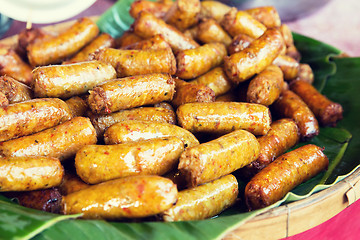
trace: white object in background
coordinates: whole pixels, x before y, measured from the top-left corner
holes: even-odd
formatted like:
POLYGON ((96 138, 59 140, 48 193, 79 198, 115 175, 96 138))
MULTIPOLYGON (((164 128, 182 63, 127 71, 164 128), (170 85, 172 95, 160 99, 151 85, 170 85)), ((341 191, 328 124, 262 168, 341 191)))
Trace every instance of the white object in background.
POLYGON ((1 0, 0 9, 0 13, 17 20, 25 22, 40 23, 51 23, 61 21, 72 17, 76 15, 91 6, 96 0, 1 0))

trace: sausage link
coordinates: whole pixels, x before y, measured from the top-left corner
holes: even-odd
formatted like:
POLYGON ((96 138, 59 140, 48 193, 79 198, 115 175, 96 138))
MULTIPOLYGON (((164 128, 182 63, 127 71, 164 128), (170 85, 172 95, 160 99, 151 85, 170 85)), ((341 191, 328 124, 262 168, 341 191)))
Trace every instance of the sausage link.
POLYGON ((221 24, 226 31, 233 37, 234 37, 240 33, 245 34, 255 39, 261 36, 266 31, 266 27, 261 23, 254 18, 248 13, 244 11, 239 10, 235 8, 231 8, 231 10, 225 14, 225 15, 221 23, 221 24))
POLYGON ((296 186, 309 179, 326 169, 329 163, 328 158, 323 153, 321 148, 312 144, 308 144, 297 149, 282 155, 252 178, 245 188, 245 197, 247 205, 251 209, 259 209, 270 205, 276 202, 282 198, 296 186))
POLYGON ((215 95, 214 91, 210 88, 206 86, 197 84, 195 84, 188 82, 175 78, 175 84, 176 84, 174 97, 173 98, 171 102, 172 106, 176 108, 183 104, 187 103, 198 102, 214 102, 215 100, 215 95))
POLYGON ((238 191, 238 183, 236 179, 233 175, 229 174, 213 181, 193 188, 183 190, 178 193, 178 199, 175 205, 161 214, 163 220, 167 222, 180 221, 200 220, 212 217, 220 213, 235 203, 237 199, 238 191))
POLYGON ((343 110, 342 106, 338 103, 333 102, 323 95, 311 84, 301 80, 297 80, 290 83, 290 89, 303 99, 302 100, 306 103, 322 125, 327 126, 336 126, 336 123, 343 118, 343 110))
POLYGON ((123 33, 123 35, 118 38, 115 39, 115 44, 116 48, 123 48, 129 45, 131 45, 135 43, 143 40, 144 39, 135 34, 131 31, 128 30, 123 33))
POLYGON ((168 74, 155 73, 155 74, 140 75, 136 76, 112 80, 99 85, 89 92, 88 103, 92 111, 95 113, 107 114, 121 110, 149 104, 153 104, 165 101, 170 101, 173 97, 175 93, 175 83, 172 77, 168 74))
POLYGON ((0 192, 13 191, 28 191, 49 188, 60 185, 64 172, 64 170, 59 160, 55 158, 49 157, 45 157, 36 156, 32 157, 4 157, 0 158, 0 192))
POLYGON ((242 175, 249 179, 272 162, 279 156, 289 149, 294 146, 299 142, 300 138, 298 128, 295 122, 291 119, 279 119, 271 124, 271 128, 267 134, 257 139, 260 145, 260 153, 258 158, 254 161, 248 165, 241 169, 242 175))
POLYGON ((216 21, 220 23, 224 17, 227 12, 231 9, 231 7, 218 1, 201 1, 201 9, 199 14, 199 18, 201 19, 208 18, 212 18, 216 20, 216 21))
POLYGON ((176 55, 177 67, 176 76, 182 79, 190 79, 195 78, 207 72, 211 69, 219 65, 223 62, 223 58, 227 55, 226 47, 221 43, 209 43, 193 49, 189 49, 181 51, 176 55))
POLYGON ((179 158, 184 149, 184 144, 178 137, 169 137, 167 138, 157 138, 133 142, 129 142, 113 145, 89 145, 82 148, 76 154, 75 162, 76 172, 83 181, 87 183, 94 184, 118 178, 137 175, 162 175, 176 167, 179 158))
POLYGON ((74 64, 56 65, 44 66, 36 68, 33 73, 33 90, 36 97, 53 97, 66 98, 85 93, 96 85, 107 80, 115 78, 116 74, 115 70, 112 66, 99 61, 86 61, 88 62, 72 63, 74 64))
POLYGON ((139 75, 157 73, 164 73, 175 74, 176 70, 176 62, 175 57, 171 50, 172 49, 158 49, 136 50, 127 50, 119 49, 107 48, 103 49, 96 53, 95 58, 100 61, 104 62, 113 66, 116 70, 118 77, 123 77, 139 75))
POLYGON ((99 32, 97 25, 93 21, 88 18, 81 18, 74 23, 68 30, 61 33, 55 37, 34 42, 28 45, 27 49, 28 51, 28 57, 29 61, 32 66, 46 65, 50 64, 59 63, 66 58, 74 54, 96 37, 99 32))
POLYGON ((104 48, 110 48, 115 46, 115 41, 110 35, 106 33, 102 33, 93 40, 87 45, 79 52, 73 57, 69 60, 65 62, 68 63, 73 63, 85 61, 92 60, 92 54, 93 54, 97 51, 104 48))
POLYGON ((11 104, 6 107, 0 108, 0 142, 38 132, 57 125, 71 119, 72 115, 66 103, 59 99, 53 98, 49 99, 35 99, 17 103, 11 104))
POLYGON ((280 68, 274 65, 267 66, 268 67, 253 78, 250 81, 247 92, 247 102, 256 103, 268 106, 278 99, 282 90, 282 84, 284 80, 283 78, 283 74, 280 68))
POLYGON ((176 0, 169 10, 167 12, 164 17, 165 22, 169 24, 174 26, 181 31, 183 31, 188 28, 196 24, 198 20, 197 16, 200 12, 201 7, 200 2, 200 0, 176 0))
POLYGON ((138 35, 143 38, 149 38, 154 36, 160 33, 170 45, 173 51, 176 52, 180 50, 195 48, 199 46, 195 41, 187 37, 181 32, 174 27, 170 25, 166 24, 164 20, 156 18, 155 16, 150 13, 146 12, 140 12, 138 17, 133 24, 134 33, 138 35))
POLYGON ((223 43, 226 47, 229 46, 232 41, 232 39, 228 34, 221 26, 220 24, 213 19, 203 19, 197 26, 196 39, 202 42, 203 43, 209 43, 218 42, 223 43))
POLYGON ((97 143, 96 133, 94 128, 88 118, 80 117, 76 117, 64 123, 52 128, 34 134, 0 143, 0 156, 45 156, 58 158, 62 161, 73 157, 80 148, 86 145, 97 143))
POLYGON ((126 110, 124 110, 110 114, 104 115, 96 115, 88 112, 89 117, 96 130, 98 137, 101 138, 107 128, 114 124, 122 121, 131 120, 139 120, 160 122, 174 124, 176 123, 176 116, 174 111, 160 107, 142 107, 126 110))
POLYGON ((0 93, 1 91, 5 95, 9 102, 10 103, 14 103, 21 102, 32 99, 32 92, 30 88, 26 85, 20 82, 9 76, 1 76, 0 79, 0 93))
POLYGON ((0 46, 0 75, 6 75, 12 77, 18 81, 27 85, 30 85, 32 81, 32 69, 27 63, 23 61, 17 53, 12 49, 8 49, 0 46))
POLYGON ((273 62, 273 64, 279 67, 282 71, 284 76, 284 80, 290 81, 291 80, 295 79, 298 75, 299 70, 300 66, 298 62, 293 58, 289 56, 285 55, 279 55, 273 62))
POLYGON ((183 173, 187 180, 189 186, 196 186, 211 181, 228 174, 247 165, 258 158, 260 146, 255 136, 249 132, 244 130, 237 130, 213 140, 187 149, 181 154, 179 161, 178 169, 183 173))
POLYGON ((142 40, 126 46, 121 49, 128 50, 132 49, 137 50, 146 50, 151 49, 155 50, 162 49, 171 49, 171 46, 167 43, 162 35, 156 35, 148 39, 142 40))
POLYGON ((279 15, 275 7, 273 6, 264 6, 260 7, 257 7, 245 10, 245 11, 258 21, 268 28, 280 27, 281 25, 281 20, 279 15))
POLYGON ((227 75, 233 82, 238 83, 244 81, 248 79, 254 75, 259 73, 272 63, 274 59, 278 56, 283 45, 283 40, 282 36, 278 30, 274 29, 268 29, 262 36, 252 42, 247 48, 224 59, 224 69, 227 75))
POLYGON ((221 134, 226 133, 239 129, 245 129, 256 135, 263 135, 267 133, 270 128, 271 118, 269 109, 265 106, 257 104, 234 102, 214 102, 210 103, 190 103, 182 105, 177 109, 178 124, 193 133, 198 132, 217 133, 221 134))
POLYGON ((190 132, 180 127, 173 124, 147 121, 142 121, 130 120, 117 123, 111 126, 105 131, 104 136, 104 142, 107 144, 118 144, 128 142, 151 139, 156 138, 169 137, 171 136, 180 138, 184 143, 184 147, 190 147, 195 146, 199 144, 199 142, 194 135, 190 132))
POLYGON ((231 89, 233 85, 231 81, 228 78, 222 67, 217 67, 189 82, 195 84, 204 85, 208 87, 214 91, 216 97, 217 96, 222 95, 226 93, 231 89))
POLYGON ((297 79, 299 79, 303 81, 308 82, 310 84, 312 84, 314 81, 314 75, 312 69, 309 64, 301 63, 299 65, 299 69, 297 77, 297 79))
POLYGON ((109 181, 89 187, 80 191, 75 192, 63 197, 63 214, 70 214, 83 213, 82 217, 88 219, 107 219, 112 220, 126 218, 137 218, 150 216, 161 213, 171 207, 177 201, 177 191, 176 186, 171 180, 158 176, 133 176, 109 181))
POLYGON ((59 186, 59 190, 62 195, 67 195, 74 192, 79 191, 86 188, 90 187, 91 185, 88 184, 81 180, 81 178, 75 173, 73 173, 69 171, 65 171, 65 173, 63 179, 63 180, 59 186))
POLYGON ((285 90, 278 99, 273 105, 275 111, 282 117, 287 118, 291 118, 295 121, 299 128, 300 135, 302 140, 306 140, 311 138, 319 134, 319 127, 318 122, 313 113, 306 104, 298 95, 293 92, 289 90, 285 90))
POLYGON ((16 198, 18 203, 22 206, 43 211, 54 213, 60 213, 61 207, 62 196, 57 188, 47 188, 49 189, 36 190, 32 191, 14 192, 5 193, 5 197, 16 198))
POLYGON ((238 34, 233 38, 231 43, 228 47, 228 54, 231 55, 235 53, 239 52, 248 47, 250 44, 254 39, 244 34, 238 34))
POLYGON ((72 97, 65 101, 68 106, 73 117, 75 117, 84 116, 87 111, 89 108, 86 101, 82 97, 76 96, 72 97))
POLYGON ((129 14, 135 19, 137 18, 140 12, 145 11, 152 13, 155 16, 160 19, 164 17, 171 7, 172 6, 172 2, 168 1, 158 2, 149 1, 145 0, 137 0, 132 3, 130 7, 129 14))

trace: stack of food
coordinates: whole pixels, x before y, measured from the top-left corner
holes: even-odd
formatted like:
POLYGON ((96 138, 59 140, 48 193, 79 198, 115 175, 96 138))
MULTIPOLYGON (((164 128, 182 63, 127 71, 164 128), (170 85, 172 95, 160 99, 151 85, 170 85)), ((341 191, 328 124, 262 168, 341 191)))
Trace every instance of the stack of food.
POLYGON ((234 9, 216 1, 182 0, 164 0, 156 2, 140 0, 131 5, 130 14, 136 21, 118 40, 105 33, 100 34, 97 25, 88 18, 81 19, 62 32, 50 33, 40 29, 29 29, 19 33, 17 47, 1 46, 0 51, 0 157, 0 190, 10 197, 16 197, 24 206, 65 214, 83 213, 82 218, 96 218, 113 220, 151 217, 166 221, 197 220, 215 216, 239 201, 245 202, 249 210, 265 207, 278 201, 297 185, 311 178, 327 168, 328 162, 321 146, 306 144, 292 151, 287 151, 300 142, 305 142, 319 134, 319 125, 334 126, 342 117, 342 106, 328 99, 312 86, 314 78, 310 65, 300 62, 300 54, 295 47, 290 29, 282 23, 275 8, 269 6, 245 10, 234 9), (248 181, 244 192, 239 193, 238 179, 248 181))

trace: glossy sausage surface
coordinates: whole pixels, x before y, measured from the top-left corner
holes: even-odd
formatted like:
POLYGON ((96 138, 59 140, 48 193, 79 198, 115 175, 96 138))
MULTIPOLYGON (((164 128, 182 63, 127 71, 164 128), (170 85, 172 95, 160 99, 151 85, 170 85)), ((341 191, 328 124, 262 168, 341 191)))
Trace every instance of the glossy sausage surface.
POLYGON ((30 88, 26 85, 20 82, 9 76, 0 76, 0 92, 1 92, 6 95, 6 96, 9 101, 9 103, 14 103, 21 102, 32 99, 32 92, 30 88))

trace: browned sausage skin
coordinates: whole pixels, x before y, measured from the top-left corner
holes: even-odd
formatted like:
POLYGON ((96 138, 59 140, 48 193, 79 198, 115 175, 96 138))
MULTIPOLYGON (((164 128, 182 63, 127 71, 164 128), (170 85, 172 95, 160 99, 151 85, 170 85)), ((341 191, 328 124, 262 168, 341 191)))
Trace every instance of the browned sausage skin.
POLYGON ((178 124, 191 132, 200 132, 224 134, 239 129, 244 129, 249 131, 256 135, 264 135, 270 130, 271 117, 269 109, 265 106, 257 104, 234 102, 212 102, 210 103, 188 103, 180 106, 177 110, 178 124))
POLYGON ((279 31, 275 29, 268 29, 262 36, 252 42, 247 48, 224 59, 224 69, 228 77, 235 83, 239 83, 248 79, 254 75, 263 71, 266 67, 272 63, 274 59, 278 56, 283 45, 283 38, 279 31))
POLYGON ((279 156, 289 149, 294 146, 299 142, 300 138, 298 128, 295 122, 291 119, 279 119, 271 124, 271 128, 267 134, 258 138, 260 146, 260 153, 258 158, 254 161, 245 167, 241 169, 241 173, 244 177, 249 179, 272 162, 279 156))
POLYGON ((59 186, 59 190, 62 195, 67 195, 74 192, 79 191, 88 187, 91 186, 83 181, 81 179, 77 174, 70 171, 65 171, 65 173, 62 181, 60 185, 59 186))
POLYGON ((194 186, 211 181, 228 174, 240 168, 245 166, 255 160, 259 154, 260 146, 254 135, 247 131, 243 130, 237 130, 222 136, 214 140, 192 147, 186 149, 181 155, 178 168, 184 175, 186 178, 189 186, 194 186))
POLYGON ((82 18, 78 20, 66 31, 53 38, 47 39, 29 44, 27 48, 29 61, 32 66, 46 65, 51 64, 58 63, 77 52, 84 46, 96 37, 99 32, 97 25, 93 21, 88 18, 82 18))
POLYGON ((142 0, 136 0, 131 4, 129 12, 131 16, 135 19, 137 18, 141 11, 146 11, 151 13, 158 18, 163 18, 172 6, 172 1, 162 1, 164 2, 156 1, 157 2, 142 0))
POLYGON ((176 202, 178 193, 175 185, 171 180, 158 176, 133 176, 109 181, 89 187, 80 191, 75 192, 63 197, 62 208, 64 214, 70 214, 83 213, 82 217, 88 219, 108 219, 110 220, 126 218, 137 218, 150 216, 161 213, 169 208, 176 202))
POLYGON ((9 76, 1 76, 0 79, 0 93, 1 91, 5 95, 9 102, 10 103, 14 103, 21 102, 32 99, 32 92, 30 88, 26 85, 20 82, 9 76))
POLYGON ((118 48, 123 48, 129 45, 131 45, 135 43, 143 40, 144 39, 135 34, 131 31, 128 30, 123 33, 123 35, 118 38, 115 39, 115 47, 118 48))
POLYGON ((284 79, 285 80, 289 81, 295 79, 298 75, 300 66, 298 62, 293 58, 289 56, 283 55, 279 55, 273 62, 273 64, 277 66, 283 71, 284 79))
POLYGON ((245 188, 245 196, 247 205, 251 209, 259 209, 270 205, 278 201, 296 186, 309 179, 326 169, 329 163, 328 159, 323 153, 321 148, 311 144, 309 144, 282 155, 252 178, 245 188))
POLYGON ((64 170, 58 158, 35 156, 30 157, 0 157, 0 192, 9 191, 28 191, 49 188, 57 186, 61 183, 64 172, 64 170))
POLYGON ((174 27, 165 23, 162 19, 159 19, 150 13, 146 12, 140 12, 139 16, 136 19, 133 25, 134 33, 140 36, 140 37, 147 38, 160 34, 164 37, 166 41, 170 44, 172 49, 176 52, 182 50, 194 48, 200 46, 195 41, 187 37, 181 32, 174 27))
POLYGON ((86 112, 89 108, 87 103, 85 99, 81 97, 77 96, 75 96, 65 101, 68 106, 73 117, 75 117, 84 116, 86 112))
POLYGON ((229 46, 232 41, 231 37, 228 34, 221 26, 220 24, 213 19, 204 19, 197 25, 196 29, 197 27, 195 38, 203 43, 207 43, 218 42, 222 43, 226 46, 229 46))
POLYGON ((11 104, 6 107, 0 108, 0 142, 38 132, 57 125, 71 119, 72 115, 66 103, 59 99, 55 98, 46 98, 42 99, 35 99, 17 103, 11 104))
POLYGON ((245 10, 248 13, 253 17, 264 25, 268 28, 279 27, 281 26, 281 20, 279 15, 275 7, 271 6, 264 6, 262 7, 258 7, 245 10))
POLYGON ((200 12, 201 7, 200 2, 200 0, 176 0, 169 10, 167 12, 164 17, 165 22, 169 24, 174 26, 181 31, 183 31, 188 28, 196 24, 198 20, 197 16, 200 12))
POLYGON ((95 113, 107 114, 121 110, 145 105, 158 103, 164 101, 169 101, 173 98, 175 91, 175 83, 172 77, 168 74, 155 73, 153 74, 141 75, 118 79, 112 80, 99 85, 89 92, 88 103, 92 111, 95 113))
POLYGON ((132 44, 126 46, 121 49, 129 50, 132 49, 136 50, 140 50, 155 49, 153 50, 160 49, 164 49, 171 48, 169 44, 167 43, 162 35, 159 34, 147 39, 136 42, 132 44))
POLYGON ((20 157, 25 156, 45 156, 58 158, 62 161, 73 157, 80 148, 86 145, 97 143, 96 132, 89 119, 84 117, 76 117, 55 127, 47 129, 37 133, 19 138, 0 143, 0 156, 16 156, 20 157))
POLYGON ((228 47, 228 54, 231 55, 233 54, 241 51, 250 45, 250 44, 254 39, 244 34, 237 34, 232 40, 232 41, 228 47))
POLYGON ((319 134, 319 127, 318 122, 313 113, 307 105, 298 95, 293 92, 289 90, 285 90, 278 99, 273 105, 275 111, 282 117, 287 118, 291 118, 295 121, 299 128, 300 135, 302 140, 307 140, 319 134))
POLYGON ((235 203, 237 199, 238 191, 238 183, 236 179, 233 175, 229 174, 213 181, 193 188, 183 190, 178 193, 178 199, 175 205, 161 214, 162 219, 167 222, 178 221, 200 220, 212 217, 218 214, 235 203))
POLYGON ((89 61, 69 64, 44 66, 36 68, 33 72, 33 89, 35 97, 50 97, 69 98, 73 96, 86 93, 96 85, 107 80, 112 79, 116 77, 116 71, 111 65, 95 60, 93 61, 89 61))
POLYGON ((319 121, 323 126, 336 126, 336 123, 343 118, 342 114, 343 110, 342 106, 338 103, 333 102, 323 95, 313 86, 311 84, 301 80, 297 80, 290 83, 290 89, 296 93, 297 95, 301 97, 304 102, 308 105, 311 110, 315 115, 319 121))
POLYGON ((199 18, 212 18, 216 20, 216 21, 220 23, 224 17, 227 12, 231 9, 231 7, 218 1, 201 1, 201 10, 199 16, 199 18))

